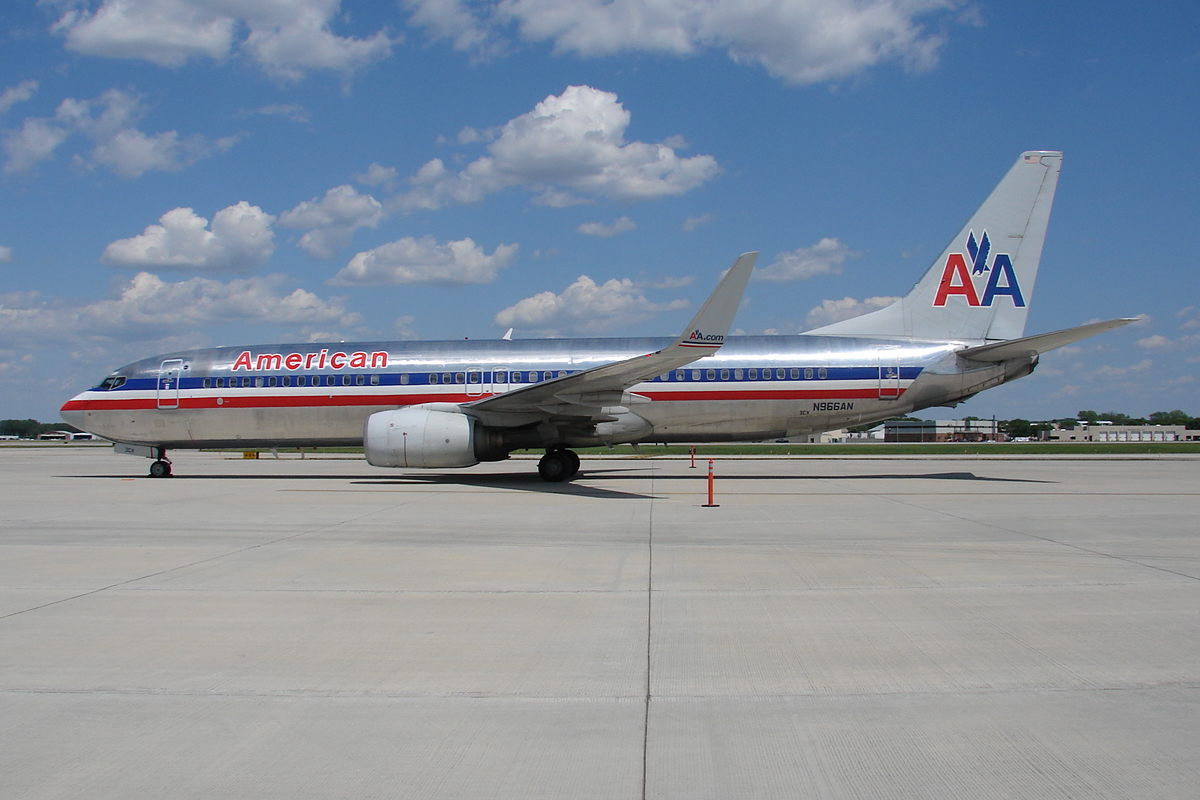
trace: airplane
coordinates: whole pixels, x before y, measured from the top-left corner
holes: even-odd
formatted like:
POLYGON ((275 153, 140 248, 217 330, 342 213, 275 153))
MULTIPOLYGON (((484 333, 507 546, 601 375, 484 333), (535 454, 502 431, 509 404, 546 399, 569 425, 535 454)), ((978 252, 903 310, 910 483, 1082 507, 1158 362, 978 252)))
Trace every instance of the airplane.
POLYGON ((580 459, 572 448, 629 443, 680 443, 770 440, 885 420, 932 406, 953 406, 980 392, 1032 373, 1043 353, 1134 321, 1126 317, 1032 336, 1023 335, 1062 159, 1061 151, 1025 151, 906 297, 884 308, 796 335, 729 336, 730 328, 755 263, 756 253, 741 255, 682 333, 674 339, 614 338, 465 341, 286 344, 199 349, 163 354, 121 367, 61 407, 64 421, 114 442, 116 451, 152 458, 151 477, 171 476, 170 449, 361 446, 373 466, 442 470, 506 459, 516 449, 545 449, 537 470, 545 481, 568 481, 579 473, 580 459))

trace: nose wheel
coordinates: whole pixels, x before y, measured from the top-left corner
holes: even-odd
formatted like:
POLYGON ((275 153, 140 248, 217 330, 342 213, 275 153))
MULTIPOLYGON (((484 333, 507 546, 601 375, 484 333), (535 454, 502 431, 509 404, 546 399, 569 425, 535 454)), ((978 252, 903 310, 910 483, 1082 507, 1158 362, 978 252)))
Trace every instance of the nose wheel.
POLYGON ((543 480, 550 482, 561 482, 569 480, 579 473, 580 460, 576 452, 563 448, 550 449, 538 462, 538 471, 543 480))
POLYGON ((171 464, 167 457, 165 448, 155 448, 155 452, 157 459, 150 465, 149 476, 155 478, 162 478, 171 477, 172 473, 171 464))

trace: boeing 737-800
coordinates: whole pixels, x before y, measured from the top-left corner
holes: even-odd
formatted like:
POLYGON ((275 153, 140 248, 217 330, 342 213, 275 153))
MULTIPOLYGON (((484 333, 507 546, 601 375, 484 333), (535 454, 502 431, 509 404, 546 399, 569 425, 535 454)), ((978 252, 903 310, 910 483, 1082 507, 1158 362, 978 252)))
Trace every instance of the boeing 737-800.
POLYGON ((1061 152, 1025 152, 908 295, 881 310, 796 335, 727 337, 753 267, 756 254, 742 255, 677 339, 628 338, 297 344, 202 349, 164 354, 122 367, 62 406, 64 420, 117 443, 117 450, 152 457, 151 476, 170 476, 169 450, 201 447, 364 446, 367 462, 382 467, 445 469, 504 459, 515 449, 545 449, 538 470, 546 481, 570 480, 580 467, 572 447, 634 443, 676 443, 775 439, 878 421, 933 406, 953 405, 981 391, 1031 373, 1042 353, 1133 321, 1122 318, 1025 338, 1024 329, 1062 160, 1061 152))

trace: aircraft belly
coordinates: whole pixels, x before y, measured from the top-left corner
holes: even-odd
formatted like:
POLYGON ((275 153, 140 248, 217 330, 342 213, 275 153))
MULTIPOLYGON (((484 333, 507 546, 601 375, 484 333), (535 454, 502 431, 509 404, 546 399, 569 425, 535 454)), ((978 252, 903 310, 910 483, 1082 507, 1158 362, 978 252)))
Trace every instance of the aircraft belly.
POLYGON ((197 448, 211 446, 233 446, 361 445, 363 425, 368 415, 393 406, 329 406, 297 408, 241 408, 108 410, 83 412, 80 427, 110 440, 133 444, 146 444, 177 448, 197 448))
POLYGON ((758 400, 752 403, 736 400, 657 402, 637 407, 637 412, 654 426, 653 441, 690 441, 749 440, 797 435, 829 430, 904 413, 908 408, 908 403, 894 399, 806 400, 758 400))
POLYGON ((195 441, 225 441, 270 442, 285 446, 300 443, 323 444, 361 444, 365 420, 374 412, 384 410, 393 406, 316 406, 303 408, 291 407, 204 409, 188 412, 191 417, 191 431, 195 441))

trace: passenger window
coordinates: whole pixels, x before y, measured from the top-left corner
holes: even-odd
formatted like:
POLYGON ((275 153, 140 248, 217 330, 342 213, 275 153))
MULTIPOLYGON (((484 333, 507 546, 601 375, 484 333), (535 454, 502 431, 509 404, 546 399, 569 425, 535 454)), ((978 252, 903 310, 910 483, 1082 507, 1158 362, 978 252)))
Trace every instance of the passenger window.
POLYGON ((796 380, 800 378, 800 372, 799 368, 790 368, 790 376, 792 380, 796 380))
MULTIPOLYGON (((406 373, 402 373, 400 376, 399 381, 401 385, 408 385, 410 380, 410 376, 406 373)), ((373 382, 377 382, 376 376, 373 376, 373 382)))
POLYGON ((755 382, 758 378, 758 372, 756 368, 752 368, 748 370, 748 379, 755 382))
POLYGON ((326 386, 336 386, 336 376, 332 375, 328 375, 326 379, 326 386))
POLYGON ((455 373, 455 384, 465 384, 465 373, 461 372, 457 372, 459 373, 455 373))
POLYGON ((306 376, 301 375, 297 377, 297 385, 302 387, 306 385, 306 376))
POLYGON ((347 386, 351 385, 351 375, 342 375, 342 385, 347 386))
POLYGON ((786 378, 786 371, 782 368, 778 368, 775 372, 775 378, 782 380, 786 378))
POLYGON ((496 383, 500 383, 502 384, 507 382, 507 373, 504 371, 496 371, 493 375, 493 381, 496 383))
POLYGON ((274 376, 272 376, 267 379, 267 385, 270 387, 275 387, 277 384, 277 378, 274 376))
POLYGON ((734 372, 734 379, 739 381, 743 380, 744 374, 742 369, 736 369, 734 372))
POLYGON ((202 382, 202 387, 206 389, 211 388, 211 378, 204 378, 202 382))
POLYGON ((823 367, 818 369, 818 379, 826 379, 828 374, 826 368, 823 367))
POLYGON ((697 369, 693 369, 691 372, 691 379, 694 381, 699 381, 701 378, 701 371, 697 369))
POLYGON ((811 380, 813 377, 813 372, 812 368, 805 368, 804 373, 804 378, 807 380, 811 380))
POLYGON ((722 369, 720 373, 720 377, 722 381, 727 381, 730 377, 730 371, 727 369, 722 369))
POLYGON ((706 380, 711 381, 715 380, 716 376, 716 371, 713 369, 707 369, 706 372, 706 380))
POLYGON ((361 386, 365 384, 365 376, 361 374, 355 376, 355 384, 361 386))
POLYGON ((763 370, 762 375, 763 380, 772 380, 772 370, 768 368, 763 370))
POLYGON ((685 380, 685 370, 677 370, 675 373, 675 378, 677 381, 681 381, 685 380))
POLYGON ((434 385, 438 384, 438 374, 434 373, 430 373, 429 378, 429 384, 434 385))
POLYGON ((260 376, 255 379, 255 384, 254 384, 256 388, 262 388, 264 384, 264 377, 260 376))
POLYGON ((280 380, 282 386, 287 387, 291 387, 291 376, 283 376, 280 380))
POLYGON ((380 376, 375 374, 370 376, 370 381, 371 385, 379 385, 380 381, 380 376))
POLYGON ((452 384, 452 377, 450 373, 442 373, 442 383, 447 384, 452 384))

